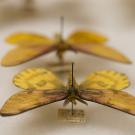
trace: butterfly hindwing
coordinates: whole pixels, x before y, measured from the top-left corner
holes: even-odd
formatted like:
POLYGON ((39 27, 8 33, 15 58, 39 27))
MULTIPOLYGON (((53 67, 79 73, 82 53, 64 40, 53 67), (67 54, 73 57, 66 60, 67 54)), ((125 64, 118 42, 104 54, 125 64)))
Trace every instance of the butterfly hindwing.
POLYGON ((101 70, 103 71, 98 71, 91 74, 87 77, 85 81, 80 84, 80 89, 91 89, 98 90, 96 89, 103 90, 123 90, 123 89, 128 87, 130 84, 130 83, 127 76, 125 74, 110 70, 101 70))
POLYGON ((107 106, 117 109, 124 112, 128 113, 132 115, 135 115, 135 97, 127 93, 122 91, 110 90, 80 90, 79 93, 80 98, 84 99, 85 100, 94 102, 107 106))
POLYGON ((65 88, 62 81, 55 75, 51 72, 43 68, 29 68, 31 69, 27 69, 21 72, 15 76, 13 81, 16 86, 26 90, 32 90, 30 89, 40 90, 57 89, 65 89, 65 88))
POLYGON ((33 90, 29 91, 22 91, 10 97, 4 105, 0 111, 0 114, 3 116, 9 116, 19 114, 32 109, 45 105, 58 101, 65 99, 67 95, 67 93, 62 90, 63 91, 59 90, 55 90, 50 93, 49 91, 49 93, 45 91, 42 91, 33 90))
POLYGON ((49 38, 48 37, 36 34, 29 33, 19 32, 21 33, 17 33, 13 34, 6 38, 6 42, 10 44, 13 44, 21 47, 23 46, 30 47, 28 46, 33 46, 37 45, 35 46, 42 45, 50 45, 54 44, 54 41, 49 38))
POLYGON ((31 60, 42 55, 54 50, 55 48, 55 46, 42 46, 38 45, 40 46, 23 47, 19 47, 15 48, 8 52, 2 60, 1 63, 4 66, 13 66, 21 64, 31 60))

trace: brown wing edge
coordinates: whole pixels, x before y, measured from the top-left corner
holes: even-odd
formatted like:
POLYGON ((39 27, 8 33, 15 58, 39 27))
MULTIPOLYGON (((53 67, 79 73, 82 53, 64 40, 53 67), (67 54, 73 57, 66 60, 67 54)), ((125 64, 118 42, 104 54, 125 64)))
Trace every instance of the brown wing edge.
MULTIPOLYGON (((45 106, 43 105, 48 105, 52 103, 58 102, 66 99, 67 95, 67 93, 65 92, 63 92, 63 97, 60 99, 53 101, 52 101, 48 103, 39 105, 26 110, 20 111, 22 112, 14 113, 3 113, 1 108, 0 110, 0 116, 4 117, 15 116, 26 112, 37 108, 40 107, 45 106)), ((8 100, 7 100, 3 106, 2 108, 3 108, 5 104, 6 104, 8 100)), ((53 94, 51 93, 50 93, 50 89, 48 92, 49 93, 47 94, 53 94)), ((47 91, 43 92, 46 93, 47 93, 47 91)), ((11 97, 9 99, 13 97, 11 95, 11 97)), ((56 92, 55 90, 56 93, 57 94, 59 93, 56 92)), ((16 92, 15 96, 17 94, 16 92)), ((54 92, 53 95, 54 94, 55 94, 54 92)), ((13 96, 14 96, 14 95, 13 94, 13 96)))
MULTIPOLYGON (((80 90, 80 92, 79 92, 79 96, 82 99, 87 101, 89 101, 109 107, 109 108, 112 108, 119 111, 124 112, 124 113, 130 114, 130 115, 135 116, 135 110, 134 111, 131 111, 129 109, 120 108, 115 106, 116 105, 108 104, 109 105, 105 104, 106 103, 98 102, 96 99, 89 99, 85 97, 85 98, 83 94, 84 94, 83 92, 84 92, 84 90, 80 90), (83 94, 82 94, 83 93, 83 94)), ((127 93, 127 92, 123 92, 123 91, 113 91, 117 93, 117 92, 122 92, 128 94, 128 95, 133 97, 133 96, 127 93)), ((85 92, 89 92, 89 91, 85 91, 85 92)), ((95 90, 94 91, 95 91, 95 90)), ((98 90, 99 91, 99 90, 98 90)), ((108 91, 108 90, 107 91, 108 91)), ((110 90, 109 90, 110 91, 110 90)), ((87 93, 86 93, 87 94, 87 93)), ((89 93, 90 94, 90 93, 89 93)), ((134 97, 135 98, 135 97, 134 97)))

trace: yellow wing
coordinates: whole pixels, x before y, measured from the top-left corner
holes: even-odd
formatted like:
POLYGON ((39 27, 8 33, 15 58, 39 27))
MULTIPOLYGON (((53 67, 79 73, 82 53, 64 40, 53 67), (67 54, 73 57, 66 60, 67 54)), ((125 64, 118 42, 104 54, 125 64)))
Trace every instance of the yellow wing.
POLYGON ((3 59, 2 58, 1 64, 4 66, 13 66, 21 64, 31 60, 42 55, 54 50, 55 48, 55 46, 33 46, 29 47, 18 47, 14 49, 13 49, 7 53, 3 59))
POLYGON ((124 74, 109 70, 104 70, 102 71, 98 71, 91 74, 87 77, 85 81, 80 84, 80 89, 87 89, 102 90, 123 90, 123 89, 128 87, 130 83, 127 76, 124 74))
POLYGON ((13 81, 16 86, 26 90, 32 90, 30 89, 39 90, 58 89, 65 89, 65 88, 61 80, 51 72, 43 68, 29 68, 31 69, 27 69, 21 72, 17 75, 15 76, 13 81))
POLYGON ((94 102, 105 105, 109 107, 111 107, 130 114, 132 115, 135 115, 135 97, 127 93, 122 91, 108 90, 80 90, 79 93, 79 95, 82 99, 94 102))
POLYGON ((69 37, 67 40, 68 43, 73 44, 83 44, 94 43, 92 42, 97 43, 102 43, 107 41, 108 40, 107 37, 104 36, 98 33, 89 31, 81 30, 79 31, 73 32, 69 37))
POLYGON ((16 115, 32 109, 39 107, 43 105, 45 105, 58 101, 65 99, 67 95, 64 91, 57 90, 56 92, 56 90, 51 92, 52 93, 47 93, 44 91, 38 91, 35 90, 31 91, 23 91, 16 94, 10 97, 4 105, 0 111, 0 114, 3 116, 7 116, 16 115))
POLYGON ((28 33, 16 33, 14 34, 13 34, 6 38, 6 42, 10 44, 12 44, 20 46, 30 46, 37 45, 35 46, 42 45, 53 45, 54 43, 55 42, 51 39, 45 36, 40 35, 36 34, 28 33))
POLYGON ((93 43, 89 44, 83 44, 85 45, 79 44, 71 44, 70 47, 71 45, 71 50, 76 51, 74 52, 78 51, 88 54, 94 55, 100 57, 115 61, 128 64, 131 64, 131 62, 128 58, 118 51, 108 46, 102 44, 102 45, 100 44, 93 43))

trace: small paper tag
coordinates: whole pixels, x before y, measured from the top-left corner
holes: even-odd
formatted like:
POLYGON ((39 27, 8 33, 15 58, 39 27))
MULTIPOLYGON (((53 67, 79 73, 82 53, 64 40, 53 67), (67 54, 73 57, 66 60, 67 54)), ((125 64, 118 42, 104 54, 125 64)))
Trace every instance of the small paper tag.
POLYGON ((58 116, 59 120, 64 121, 66 121, 74 123, 85 123, 86 121, 85 115, 83 110, 78 109, 74 109, 72 113, 72 110, 70 109, 59 109, 58 112, 58 116))

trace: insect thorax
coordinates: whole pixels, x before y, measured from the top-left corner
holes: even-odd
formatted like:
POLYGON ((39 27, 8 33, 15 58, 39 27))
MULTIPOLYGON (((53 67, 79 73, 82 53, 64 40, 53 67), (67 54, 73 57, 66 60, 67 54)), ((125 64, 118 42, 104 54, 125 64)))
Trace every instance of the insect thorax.
POLYGON ((76 81, 74 77, 72 77, 72 73, 69 74, 69 75, 67 87, 68 92, 69 96, 77 96, 78 94, 78 83, 77 85, 76 81))

